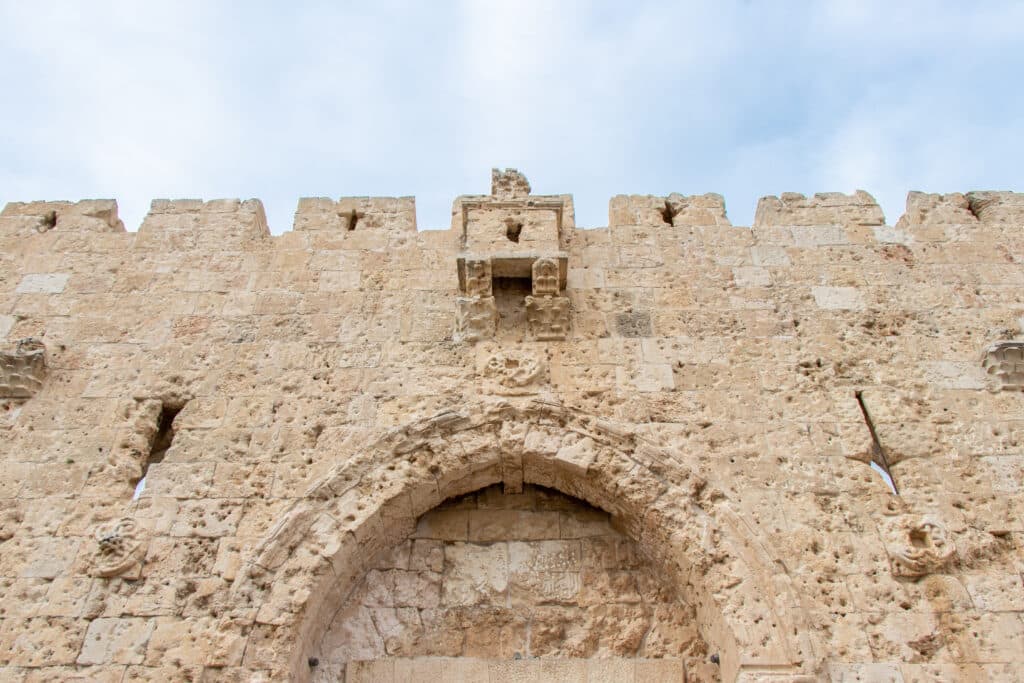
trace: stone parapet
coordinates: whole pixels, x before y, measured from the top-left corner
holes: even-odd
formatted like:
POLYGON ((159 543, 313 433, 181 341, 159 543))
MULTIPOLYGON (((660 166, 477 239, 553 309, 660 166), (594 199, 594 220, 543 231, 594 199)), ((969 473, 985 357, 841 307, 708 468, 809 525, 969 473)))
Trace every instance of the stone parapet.
POLYGON ((817 193, 810 198, 798 193, 784 193, 780 196, 766 196, 759 199, 754 220, 754 226, 772 226, 883 225, 885 221, 881 208, 870 194, 861 189, 850 195, 835 193, 817 193))

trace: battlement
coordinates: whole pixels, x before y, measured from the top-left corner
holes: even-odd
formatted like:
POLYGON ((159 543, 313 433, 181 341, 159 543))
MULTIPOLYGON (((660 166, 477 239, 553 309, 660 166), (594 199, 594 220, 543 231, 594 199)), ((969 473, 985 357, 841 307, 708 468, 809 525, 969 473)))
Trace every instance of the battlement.
POLYGON ((62 231, 75 230, 101 232, 125 232, 125 226, 119 218, 116 200, 106 199, 92 199, 75 202, 58 201, 10 202, 0 213, 0 233, 25 237, 48 232, 58 228, 62 231))
POLYGON ((326 197, 300 198, 295 214, 294 231, 332 231, 385 230, 397 232, 414 232, 417 228, 415 201, 414 197, 343 197, 336 201, 326 197))
POLYGON ((1004 191, 975 191, 966 193, 932 194, 913 191, 908 194, 905 213, 897 223, 897 227, 908 227, 927 224, 968 225, 980 222, 993 224, 1020 223, 1024 220, 1024 193, 1019 193, 1004 191))
POLYGON ((864 225, 875 226, 885 224, 883 212, 873 197, 862 189, 851 195, 836 193, 816 193, 811 199, 800 193, 783 193, 781 197, 767 196, 759 199, 754 220, 754 226, 767 226, 864 225))
POLYGON ((731 226, 730 222, 726 215, 725 200, 721 195, 712 193, 701 195, 687 196, 673 193, 665 197, 648 195, 617 195, 609 201, 609 225, 636 225, 655 226, 660 225, 683 226, 731 226))
MULTIPOLYGON (((369 230, 397 233, 416 232, 418 224, 414 197, 319 197, 300 198, 291 230, 306 232, 346 232, 369 230)), ((138 233, 193 230, 201 225, 204 233, 213 234, 222 231, 239 239, 258 240, 270 235, 262 202, 257 199, 175 199, 154 199, 138 233)), ((797 192, 762 197, 757 204, 753 227, 886 226, 883 210, 869 193, 859 190, 852 194, 825 192, 808 197, 797 192)), ((892 225, 898 230, 911 230, 916 226, 989 224, 1000 225, 1024 222, 1024 193, 1005 191, 973 191, 965 193, 933 194, 911 191, 907 197, 905 213, 892 225)), ((9 202, 0 214, 0 235, 22 238, 55 230, 62 232, 126 232, 115 199, 93 199, 76 201, 9 202)), ((687 195, 674 193, 666 196, 646 195, 615 195, 608 202, 608 226, 657 226, 732 227, 722 194, 687 195)), ((511 189, 506 197, 490 195, 461 195, 453 201, 451 229, 462 231, 469 208, 484 210, 511 200, 511 189)), ((529 197, 535 206, 545 201, 561 203, 560 225, 566 229, 576 229, 572 194, 529 197)))

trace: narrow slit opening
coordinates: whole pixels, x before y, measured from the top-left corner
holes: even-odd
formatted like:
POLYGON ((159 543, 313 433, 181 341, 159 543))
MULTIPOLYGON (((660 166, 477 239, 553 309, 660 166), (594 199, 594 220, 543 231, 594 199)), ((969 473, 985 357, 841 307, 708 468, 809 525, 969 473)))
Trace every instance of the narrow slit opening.
POLYGON ((136 483, 133 495, 133 500, 138 499, 144 491, 150 466, 153 464, 162 462, 168 451, 172 446, 175 433, 173 422, 184 406, 163 404, 156 426, 156 430, 150 443, 149 452, 144 465, 141 478, 136 483))
POLYGON ((348 216, 347 231, 354 231, 358 223, 361 216, 357 211, 353 210, 348 216))

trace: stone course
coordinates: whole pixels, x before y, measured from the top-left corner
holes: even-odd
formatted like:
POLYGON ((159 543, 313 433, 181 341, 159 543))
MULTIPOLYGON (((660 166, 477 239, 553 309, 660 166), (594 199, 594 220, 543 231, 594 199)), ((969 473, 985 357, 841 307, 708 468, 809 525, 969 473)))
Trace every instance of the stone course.
POLYGON ((607 227, 576 228, 570 195, 534 195, 523 174, 497 171, 489 194, 458 197, 449 230, 418 231, 413 198, 303 198, 291 231, 271 236, 259 200, 156 200, 137 232, 126 231, 113 200, 10 203, 0 218, 0 681, 408 680, 409 676, 477 680, 971 681, 1024 679, 1024 402, 1020 350, 1024 342, 1024 195, 1009 192, 909 193, 905 215, 889 223, 868 193, 767 196, 750 227, 732 226, 718 194, 612 197, 607 227), (601 538, 631 548, 629 566, 588 567, 588 525, 559 508, 557 521, 538 503, 541 490, 600 521, 601 538), (657 651, 650 636, 661 622, 679 625, 657 651), (526 508, 481 502, 532 499, 526 508), (428 623, 435 640, 414 637, 428 623), (898 495, 877 471, 888 468, 898 495))

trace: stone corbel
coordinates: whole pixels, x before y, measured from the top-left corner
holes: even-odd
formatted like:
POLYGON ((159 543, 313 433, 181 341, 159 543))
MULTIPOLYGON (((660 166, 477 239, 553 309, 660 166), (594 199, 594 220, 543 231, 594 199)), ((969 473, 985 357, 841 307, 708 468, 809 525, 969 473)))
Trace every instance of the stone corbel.
POLYGON ((492 289, 492 264, 490 259, 468 256, 459 260, 459 278, 461 294, 456 301, 456 334, 459 339, 473 342, 494 337, 497 327, 498 315, 492 289))
POLYGON ((558 260, 551 258, 537 258, 532 265, 532 295, 526 297, 527 318, 532 338, 542 341, 562 341, 568 336, 570 321, 570 307, 568 297, 561 296, 560 285, 560 266, 558 260))

